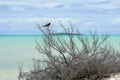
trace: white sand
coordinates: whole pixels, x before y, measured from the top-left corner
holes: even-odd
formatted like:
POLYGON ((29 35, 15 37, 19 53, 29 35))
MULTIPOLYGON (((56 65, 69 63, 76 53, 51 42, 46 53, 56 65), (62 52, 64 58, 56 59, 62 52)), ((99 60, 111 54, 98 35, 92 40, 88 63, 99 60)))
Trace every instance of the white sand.
POLYGON ((120 80, 120 74, 115 74, 117 75, 114 75, 109 78, 105 79, 106 80, 120 80))

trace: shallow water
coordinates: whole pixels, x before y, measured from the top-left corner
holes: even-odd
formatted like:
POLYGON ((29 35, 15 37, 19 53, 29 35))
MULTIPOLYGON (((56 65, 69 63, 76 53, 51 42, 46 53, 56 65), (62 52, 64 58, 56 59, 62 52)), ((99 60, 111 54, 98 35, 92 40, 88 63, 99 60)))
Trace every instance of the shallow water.
MULTIPOLYGON (((36 39, 40 39, 40 41, 43 36, 0 36, 0 80, 17 80, 18 72, 18 65, 23 64, 24 69, 27 71, 27 70, 33 68, 31 67, 32 63, 32 58, 42 58, 42 57, 37 51, 35 48, 36 45, 35 40, 36 39)), ((117 50, 118 49, 120 48, 120 36, 111 36, 109 39, 109 40, 117 50)), ((66 36, 61 36, 64 37, 66 36)))

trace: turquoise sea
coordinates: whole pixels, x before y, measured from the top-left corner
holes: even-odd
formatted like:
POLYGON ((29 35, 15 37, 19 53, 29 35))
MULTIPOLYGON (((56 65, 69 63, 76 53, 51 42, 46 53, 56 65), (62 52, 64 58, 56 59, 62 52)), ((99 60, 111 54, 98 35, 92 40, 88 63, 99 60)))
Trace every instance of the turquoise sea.
MULTIPOLYGON (((42 57, 37 51, 35 48, 36 45, 35 40, 36 39, 40 39, 41 41, 42 36, 0 36, 0 80, 17 80, 18 73, 19 69, 18 71, 18 66, 21 64, 23 64, 24 70, 26 71, 32 68, 31 65, 32 67, 32 58, 40 58, 42 57)), ((109 40, 113 45, 116 49, 120 49, 120 36, 116 35, 114 36, 110 36, 109 40)))

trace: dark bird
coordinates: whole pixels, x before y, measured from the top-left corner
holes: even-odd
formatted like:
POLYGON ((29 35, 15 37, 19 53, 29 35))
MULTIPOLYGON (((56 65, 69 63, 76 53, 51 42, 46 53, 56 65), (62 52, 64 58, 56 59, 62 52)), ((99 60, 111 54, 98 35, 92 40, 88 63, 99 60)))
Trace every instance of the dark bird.
POLYGON ((50 22, 45 25, 42 27, 48 27, 52 24, 50 22))

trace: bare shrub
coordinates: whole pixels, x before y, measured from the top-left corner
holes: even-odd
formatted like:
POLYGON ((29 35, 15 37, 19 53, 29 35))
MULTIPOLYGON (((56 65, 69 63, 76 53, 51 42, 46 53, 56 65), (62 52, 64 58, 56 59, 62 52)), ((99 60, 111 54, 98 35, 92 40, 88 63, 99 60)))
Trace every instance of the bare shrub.
MULTIPOLYGON (((61 35, 62 34, 53 33, 50 27, 44 28, 44 29, 38 25, 37 25, 39 29, 43 34, 43 42, 41 43, 37 41, 36 42, 37 45, 36 48, 38 51, 40 53, 46 56, 47 57, 43 60, 33 59, 35 63, 33 64, 34 69, 28 72, 22 72, 24 73, 23 76, 20 72, 20 78, 25 77, 26 80, 100 80, 104 78, 109 77, 111 74, 118 73, 120 72, 120 55, 112 46, 107 40, 109 36, 107 35, 98 36, 96 32, 91 34, 90 36, 86 36, 79 33, 79 31, 78 30, 76 35, 74 35, 74 27, 71 23, 69 28, 65 28, 65 26, 61 24, 60 24, 63 30, 64 36, 63 38, 61 35)), ((21 69, 20 67, 20 71, 21 73, 21 69)))

